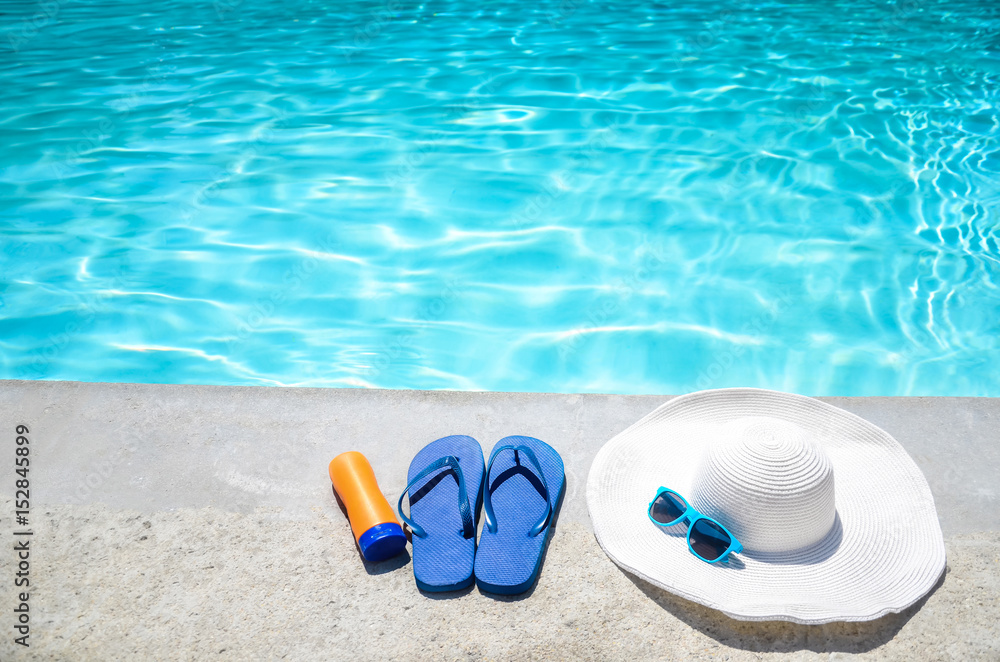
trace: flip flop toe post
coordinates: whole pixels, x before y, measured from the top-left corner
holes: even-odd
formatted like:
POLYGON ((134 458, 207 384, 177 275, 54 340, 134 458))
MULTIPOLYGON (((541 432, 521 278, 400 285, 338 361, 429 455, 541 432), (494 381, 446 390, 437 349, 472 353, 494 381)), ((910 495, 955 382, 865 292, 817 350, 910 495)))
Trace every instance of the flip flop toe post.
POLYGON ((485 519, 475 560, 476 585, 485 592, 508 595, 522 593, 530 589, 539 576, 543 558, 565 490, 565 472, 562 458, 551 446, 537 439, 523 436, 511 436, 500 440, 492 451, 483 487, 485 519))
POLYGON ((414 575, 418 588, 430 592, 458 590, 472 585, 476 544, 475 533, 480 505, 481 486, 484 470, 483 450, 475 439, 461 434, 440 439, 424 447, 411 462, 408 473, 408 485, 400 497, 398 508, 400 515, 412 531, 412 559, 414 575), (402 500, 409 493, 409 517, 403 513, 402 500))

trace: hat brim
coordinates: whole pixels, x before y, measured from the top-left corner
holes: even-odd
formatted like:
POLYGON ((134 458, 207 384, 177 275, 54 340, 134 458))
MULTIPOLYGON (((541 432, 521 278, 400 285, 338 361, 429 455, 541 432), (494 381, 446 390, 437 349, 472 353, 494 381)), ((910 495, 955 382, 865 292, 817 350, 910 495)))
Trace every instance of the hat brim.
POLYGON ((674 594, 715 609, 739 620, 781 620, 806 624, 871 620, 913 605, 933 588, 946 568, 944 541, 930 489, 920 470, 898 442, 880 428, 848 412, 805 396, 755 389, 724 389, 691 393, 671 400, 607 442, 596 456, 588 478, 587 501, 597 540, 610 558, 623 569, 674 594), (756 554, 748 551, 721 565, 701 562, 687 548, 683 526, 666 529, 654 525, 647 516, 648 505, 660 486, 670 487, 690 498, 691 483, 705 449, 725 423, 748 416, 766 416, 790 421, 810 431, 828 456, 834 469, 837 516, 835 527, 821 543, 785 554, 756 554))

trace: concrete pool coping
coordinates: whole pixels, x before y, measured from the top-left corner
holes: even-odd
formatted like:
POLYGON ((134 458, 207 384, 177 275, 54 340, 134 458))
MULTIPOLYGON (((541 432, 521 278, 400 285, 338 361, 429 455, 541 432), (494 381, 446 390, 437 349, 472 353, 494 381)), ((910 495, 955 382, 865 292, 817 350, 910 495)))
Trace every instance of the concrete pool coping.
MULTIPOLYGON (((224 659, 383 659, 390 656, 452 659, 625 658, 756 659, 773 656, 823 660, 852 653, 880 659, 1000 656, 1000 514, 996 493, 1000 468, 1000 398, 819 398, 867 419, 891 433, 913 457, 931 486, 949 553, 949 572, 928 599, 909 610, 868 623, 802 626, 786 623, 741 623, 671 595, 619 570, 601 551, 592 534, 584 496, 590 461, 605 442, 671 397, 588 395, 0 381, 1 446, 8 466, 2 520, 8 541, 13 530, 15 426, 28 426, 31 451, 32 609, 30 649, 14 644, 11 633, 0 638, 0 659, 199 658, 210 655, 224 659), (413 583, 408 554, 382 564, 363 564, 331 491, 325 466, 339 452, 358 449, 367 455, 389 500, 398 498, 410 459, 427 441, 456 432, 472 435, 488 450, 500 437, 520 432, 546 440, 562 454, 567 466, 567 494, 538 585, 524 597, 499 599, 471 590, 441 597, 421 594, 413 583)), ((0 553, 0 578, 15 574, 14 552, 0 553)), ((0 594, 2 613, 12 613, 16 596, 12 587, 0 594)))

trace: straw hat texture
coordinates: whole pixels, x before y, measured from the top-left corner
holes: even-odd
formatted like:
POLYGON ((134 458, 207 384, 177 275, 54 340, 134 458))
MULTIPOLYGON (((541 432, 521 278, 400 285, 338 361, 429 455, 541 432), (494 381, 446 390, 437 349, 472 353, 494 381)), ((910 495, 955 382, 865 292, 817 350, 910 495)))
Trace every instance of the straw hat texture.
POLYGON ((718 610, 738 620, 782 620, 806 624, 869 620, 910 607, 933 588, 945 570, 945 548, 934 502, 926 479, 899 443, 880 428, 852 414, 812 398, 773 391, 740 388, 696 392, 673 399, 606 443, 595 459, 588 478, 587 500, 597 539, 608 556, 623 569, 674 594, 718 610), (710 564, 695 558, 686 545, 687 524, 667 528, 654 525, 647 516, 649 504, 661 485, 681 493, 695 509, 721 522, 744 545, 744 551, 725 562, 710 564))

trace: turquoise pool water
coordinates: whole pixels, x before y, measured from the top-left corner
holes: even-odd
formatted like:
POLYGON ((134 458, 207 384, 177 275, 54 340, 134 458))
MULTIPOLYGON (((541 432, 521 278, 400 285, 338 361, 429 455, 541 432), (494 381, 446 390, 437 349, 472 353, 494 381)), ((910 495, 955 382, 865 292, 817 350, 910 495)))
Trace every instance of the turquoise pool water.
POLYGON ((549 2, 181 0, 152 11, 135 1, 4 2, 0 52, 0 220, 0 378, 675 394, 700 388, 749 385, 820 395, 1000 395, 1000 4, 923 0, 549 2))

